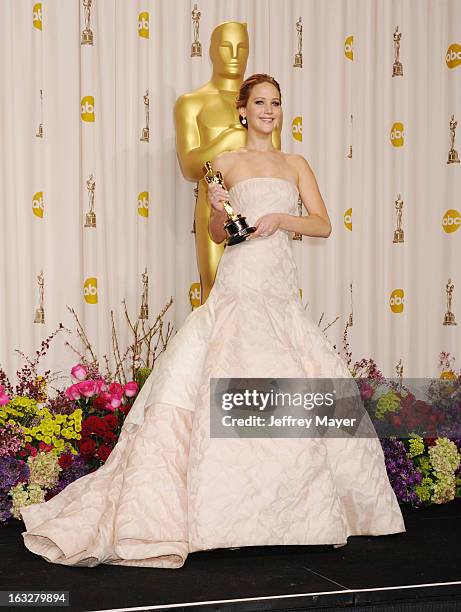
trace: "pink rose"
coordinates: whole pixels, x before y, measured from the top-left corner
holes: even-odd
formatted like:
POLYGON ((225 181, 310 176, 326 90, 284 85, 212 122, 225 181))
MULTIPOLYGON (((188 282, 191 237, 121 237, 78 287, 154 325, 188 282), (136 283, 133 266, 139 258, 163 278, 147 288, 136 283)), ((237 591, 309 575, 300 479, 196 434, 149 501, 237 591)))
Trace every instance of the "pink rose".
POLYGON ((84 365, 80 364, 76 364, 71 370, 71 375, 74 380, 82 381, 86 378, 88 371, 87 369, 84 365))
POLYGON ((106 402, 105 409, 111 412, 114 412, 115 411, 115 407, 112 406, 110 402, 108 402, 107 404, 106 402))
POLYGON ((95 383, 96 393, 99 394, 106 391, 107 387, 107 386, 104 380, 102 379, 97 379, 93 382, 95 383))
POLYGON ((77 387, 77 385, 71 385, 71 386, 67 388, 65 392, 65 396, 72 400, 77 400, 81 398, 81 395, 77 387))
POLYGON ((125 391, 124 391, 126 396, 129 397, 133 397, 137 394, 138 390, 138 384, 134 381, 130 381, 124 386, 125 391))
POLYGON ((114 409, 118 408, 121 404, 121 400, 118 398, 113 396, 110 402, 111 407, 114 409))
POLYGON ((93 380, 84 380, 80 382, 76 384, 76 386, 81 394, 82 395, 88 398, 94 396, 96 393, 96 388, 95 381, 93 380))
POLYGON ((122 385, 116 382, 114 382, 109 385, 109 389, 108 390, 111 395, 116 397, 120 399, 123 397, 124 389, 122 385))

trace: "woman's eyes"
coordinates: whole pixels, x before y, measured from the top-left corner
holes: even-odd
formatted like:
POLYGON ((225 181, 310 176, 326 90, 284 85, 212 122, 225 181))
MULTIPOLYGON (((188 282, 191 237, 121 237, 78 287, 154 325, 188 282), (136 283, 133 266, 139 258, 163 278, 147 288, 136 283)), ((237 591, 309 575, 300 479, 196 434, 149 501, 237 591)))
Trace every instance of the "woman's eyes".
MULTIPOLYGON (((276 101, 273 101, 273 104, 276 106, 280 106, 280 102, 276 101)), ((256 104, 262 104, 263 102, 262 100, 258 100, 257 99, 256 104)))

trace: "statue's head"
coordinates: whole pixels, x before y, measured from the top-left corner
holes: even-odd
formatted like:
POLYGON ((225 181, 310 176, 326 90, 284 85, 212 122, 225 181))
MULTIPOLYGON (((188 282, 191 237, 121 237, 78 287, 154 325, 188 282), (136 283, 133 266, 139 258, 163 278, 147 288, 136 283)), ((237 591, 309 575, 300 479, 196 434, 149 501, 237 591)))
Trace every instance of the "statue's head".
POLYGON ((246 68, 249 51, 249 41, 247 27, 247 23, 229 21, 220 24, 212 32, 210 44, 210 56, 213 66, 213 72, 225 78, 233 78, 238 79, 243 78, 246 68))

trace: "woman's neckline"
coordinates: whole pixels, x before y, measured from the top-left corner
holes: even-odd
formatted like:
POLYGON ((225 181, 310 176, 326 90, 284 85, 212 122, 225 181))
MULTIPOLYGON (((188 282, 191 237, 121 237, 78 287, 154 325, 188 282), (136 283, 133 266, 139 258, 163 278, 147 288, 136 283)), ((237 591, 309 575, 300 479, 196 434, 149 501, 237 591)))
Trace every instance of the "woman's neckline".
POLYGON ((229 193, 237 186, 249 181, 256 180, 273 180, 282 181, 287 183, 293 186, 299 194, 299 191, 297 185, 290 180, 285 178, 277 177, 270 177, 258 176, 256 177, 252 177, 245 179, 241 180, 236 183, 230 188, 228 190, 229 193))

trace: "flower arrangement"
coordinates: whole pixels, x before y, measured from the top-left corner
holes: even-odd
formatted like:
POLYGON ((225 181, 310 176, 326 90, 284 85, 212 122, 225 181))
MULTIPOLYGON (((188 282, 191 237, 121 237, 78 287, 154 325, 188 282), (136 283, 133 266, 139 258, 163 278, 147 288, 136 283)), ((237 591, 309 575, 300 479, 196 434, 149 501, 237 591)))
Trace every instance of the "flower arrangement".
POLYGON ((123 422, 131 407, 138 392, 139 384, 133 380, 123 384, 106 381, 97 370, 80 363, 74 366, 71 371, 73 383, 64 390, 66 412, 58 411, 55 401, 53 406, 38 402, 35 398, 16 396, 9 399, 4 387, 0 386, 3 397, 0 416, 0 520, 7 520, 10 515, 20 519, 19 507, 49 499, 78 477, 97 469, 106 461, 117 441, 123 422))
POLYGON ((440 353, 440 365, 444 367, 439 380, 432 380, 426 391, 426 400, 416 399, 414 394, 395 379, 385 379, 372 359, 355 362, 351 372, 356 378, 361 397, 379 435, 389 479, 399 503, 408 503, 415 507, 445 503, 461 496, 461 373, 447 367, 447 360, 451 363, 455 360, 447 353, 440 353))
POLYGON ((152 324, 131 320, 125 307, 125 314, 133 335, 133 340, 124 351, 121 350, 112 312, 112 334, 114 353, 115 371, 111 371, 109 358, 104 354, 106 373, 101 375, 99 360, 75 312, 71 309, 77 323, 77 333, 84 346, 84 352, 77 351, 69 342, 65 343, 78 355, 79 361, 70 371, 71 384, 59 389, 54 388, 52 383, 59 377, 49 371, 39 374, 39 362, 47 352, 53 339, 60 333, 66 330, 62 324, 43 341, 33 360, 19 351, 25 361, 24 366, 16 372, 18 382, 15 388, 0 367, 0 524, 13 519, 21 519, 20 507, 49 500, 73 481, 97 469, 105 463, 117 441, 125 419, 131 408, 140 389, 149 375, 159 354, 165 350, 172 331, 169 323, 165 333, 163 327, 163 316, 171 304, 171 299, 152 324))

